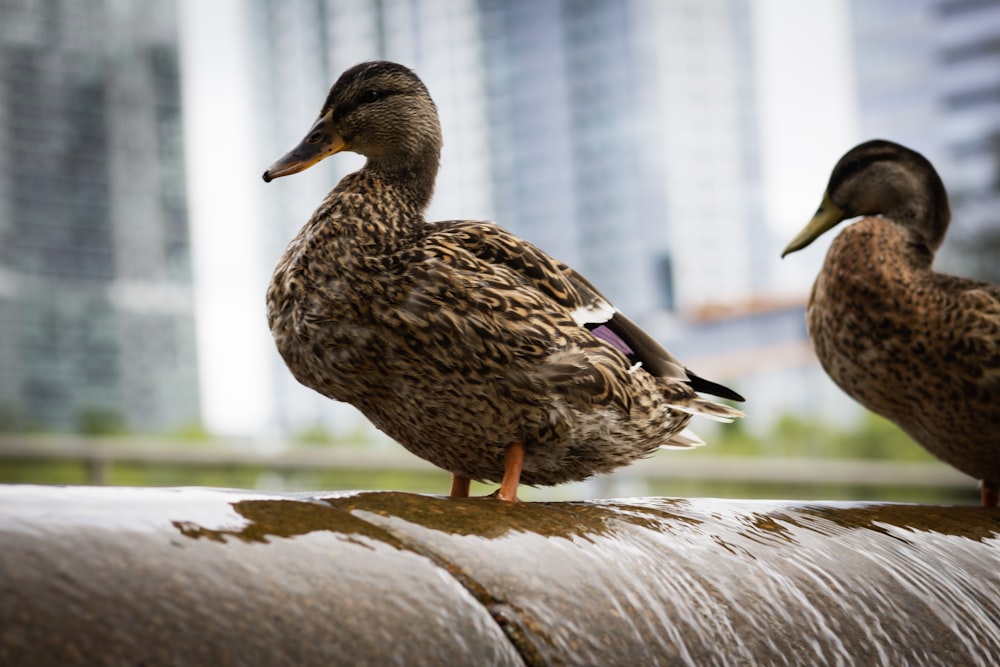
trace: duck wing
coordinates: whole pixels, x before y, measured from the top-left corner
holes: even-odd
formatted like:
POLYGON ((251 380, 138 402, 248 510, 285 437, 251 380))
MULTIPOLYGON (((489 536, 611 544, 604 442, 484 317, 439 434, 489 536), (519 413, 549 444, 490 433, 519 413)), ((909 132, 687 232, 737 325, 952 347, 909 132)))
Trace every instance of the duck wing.
POLYGON ((581 405, 614 405, 627 414, 632 408, 628 360, 575 322, 570 313, 580 306, 580 298, 572 284, 559 269, 557 263, 540 250, 491 223, 474 221, 451 221, 426 224, 420 239, 415 238, 398 265, 406 293, 398 306, 382 316, 398 320, 401 343, 427 360, 426 367, 463 368, 462 377, 476 385, 491 384, 501 378, 504 391, 519 393, 519 403, 535 402, 554 390, 581 405), (462 363, 454 363, 458 352, 462 363))
POLYGON ((961 374, 965 381, 976 385, 996 400, 1000 400, 1000 285, 936 273, 931 276, 931 289, 927 290, 927 310, 936 314, 939 320, 937 329, 954 361, 952 371, 961 374))
MULTIPOLYGON (((562 310, 563 319, 558 328, 564 333, 572 326, 565 316, 579 328, 579 335, 572 335, 573 342, 592 353, 607 352, 608 345, 627 359, 631 370, 638 366, 665 382, 680 381, 697 391, 737 401, 745 400, 739 394, 721 385, 702 378, 688 369, 641 328, 621 313, 584 277, 566 264, 556 261, 537 247, 513 235, 493 223, 476 221, 451 221, 429 225, 429 234, 422 247, 448 265, 459 267, 474 257, 484 281, 485 292, 502 293, 505 286, 510 299, 503 307, 523 310, 532 308, 549 313, 562 310)), ((591 384, 591 389, 618 394, 608 383, 612 378, 599 383, 592 364, 585 364, 579 358, 565 359, 565 374, 558 373, 550 380, 568 383, 575 374, 574 382, 591 384)), ((628 404, 628 396, 618 396, 620 402, 628 404)), ((622 369, 616 368, 614 374, 619 374, 622 369)))
POLYGON ((592 331, 595 336, 607 340, 628 356, 633 363, 641 363, 648 372, 658 377, 686 381, 695 391, 741 402, 745 401, 744 397, 727 387, 699 376, 685 366, 640 327, 618 310, 583 276, 567 265, 560 263, 560 269, 580 295, 584 307, 576 311, 587 318, 582 324, 592 331))

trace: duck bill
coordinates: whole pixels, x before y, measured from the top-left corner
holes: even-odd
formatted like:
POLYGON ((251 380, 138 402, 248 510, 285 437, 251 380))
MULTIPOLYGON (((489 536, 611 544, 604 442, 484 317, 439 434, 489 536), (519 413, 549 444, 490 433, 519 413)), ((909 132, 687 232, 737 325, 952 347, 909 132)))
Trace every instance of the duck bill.
POLYGON ((301 142, 272 164, 263 174, 263 181, 269 182, 276 178, 293 174, 303 171, 329 156, 349 148, 341 135, 334 129, 330 114, 326 114, 318 119, 301 142))
POLYGON ((788 245, 781 254, 782 258, 791 253, 806 247, 811 244, 814 240, 833 227, 845 218, 844 211, 831 201, 828 193, 824 193, 822 203, 814 216, 806 226, 788 245))

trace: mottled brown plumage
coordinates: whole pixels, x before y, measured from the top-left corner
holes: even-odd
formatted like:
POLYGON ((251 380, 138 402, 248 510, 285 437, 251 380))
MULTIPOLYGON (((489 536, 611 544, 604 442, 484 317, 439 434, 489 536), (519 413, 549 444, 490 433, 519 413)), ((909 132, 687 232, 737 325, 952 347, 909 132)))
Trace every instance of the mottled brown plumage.
POLYGON ((823 368, 843 390, 867 408, 895 422, 927 450, 959 470, 982 481, 984 505, 996 505, 1000 468, 1000 286, 934 272, 931 264, 948 228, 950 213, 946 191, 933 166, 923 156, 896 143, 878 140, 864 143, 849 151, 834 168, 823 202, 813 220, 785 250, 785 254, 800 249, 844 219, 866 216, 844 229, 833 242, 812 291, 807 314, 810 335, 823 368))
POLYGON ((650 454, 662 445, 688 446, 696 442, 680 433, 694 413, 728 421, 741 413, 698 396, 696 388, 739 400, 739 395, 692 374, 613 307, 578 273, 492 223, 475 221, 426 222, 422 215, 432 195, 442 141, 435 107, 422 82, 409 69, 389 62, 360 64, 344 73, 332 88, 319 117, 304 140, 265 172, 265 180, 297 172, 336 152, 347 149, 367 156, 365 167, 341 180, 286 250, 275 271, 267 296, 269 322, 279 351, 297 380, 328 397, 356 405, 375 425, 417 455, 454 474, 453 495, 467 495, 469 479, 502 482, 501 497, 513 500, 518 482, 543 486, 587 478, 650 454), (607 341, 617 335, 624 353, 607 341))

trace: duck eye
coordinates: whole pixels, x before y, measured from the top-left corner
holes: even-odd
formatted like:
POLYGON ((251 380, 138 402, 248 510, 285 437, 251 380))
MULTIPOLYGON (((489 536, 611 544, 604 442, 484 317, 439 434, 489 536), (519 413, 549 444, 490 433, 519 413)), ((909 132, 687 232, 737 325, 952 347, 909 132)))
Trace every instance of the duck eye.
POLYGON ((363 100, 369 103, 377 101, 381 96, 380 92, 376 90, 372 89, 367 91, 363 94, 363 100))

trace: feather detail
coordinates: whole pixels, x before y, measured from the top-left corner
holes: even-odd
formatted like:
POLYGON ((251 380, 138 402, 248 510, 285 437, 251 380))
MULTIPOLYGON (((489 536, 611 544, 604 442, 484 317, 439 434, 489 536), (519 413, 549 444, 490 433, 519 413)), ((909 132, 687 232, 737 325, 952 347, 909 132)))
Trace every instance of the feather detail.
POLYGON ((707 443, 696 434, 689 429, 685 429, 677 433, 672 434, 666 442, 660 445, 660 449, 686 449, 703 446, 707 443))
POLYGON ((684 403, 674 402, 668 404, 669 408, 690 414, 705 417, 717 422, 728 423, 744 416, 743 412, 737 409, 705 399, 696 397, 684 403))
POLYGON ((601 324, 605 323, 613 317, 617 311, 612 305, 602 299, 589 302, 575 309, 571 312, 571 316, 578 325, 583 326, 601 324))
POLYGON ((646 370, 657 377, 684 380, 696 391, 740 402, 746 401, 740 394, 718 383, 702 378, 687 368, 640 327, 614 308, 587 279, 567 265, 560 263, 560 269, 580 295, 581 300, 587 305, 580 310, 590 313, 600 313, 600 317, 595 316, 593 320, 578 323, 585 325, 597 336, 607 340, 598 330, 610 332, 622 344, 615 344, 616 348, 625 353, 633 364, 641 362, 646 370), (603 329, 592 325, 603 324, 603 329))
POLYGON ((689 385, 696 391, 739 402, 744 402, 746 399, 741 395, 733 390, 718 383, 703 378, 697 375, 689 369, 685 368, 685 372, 687 376, 689 385))

